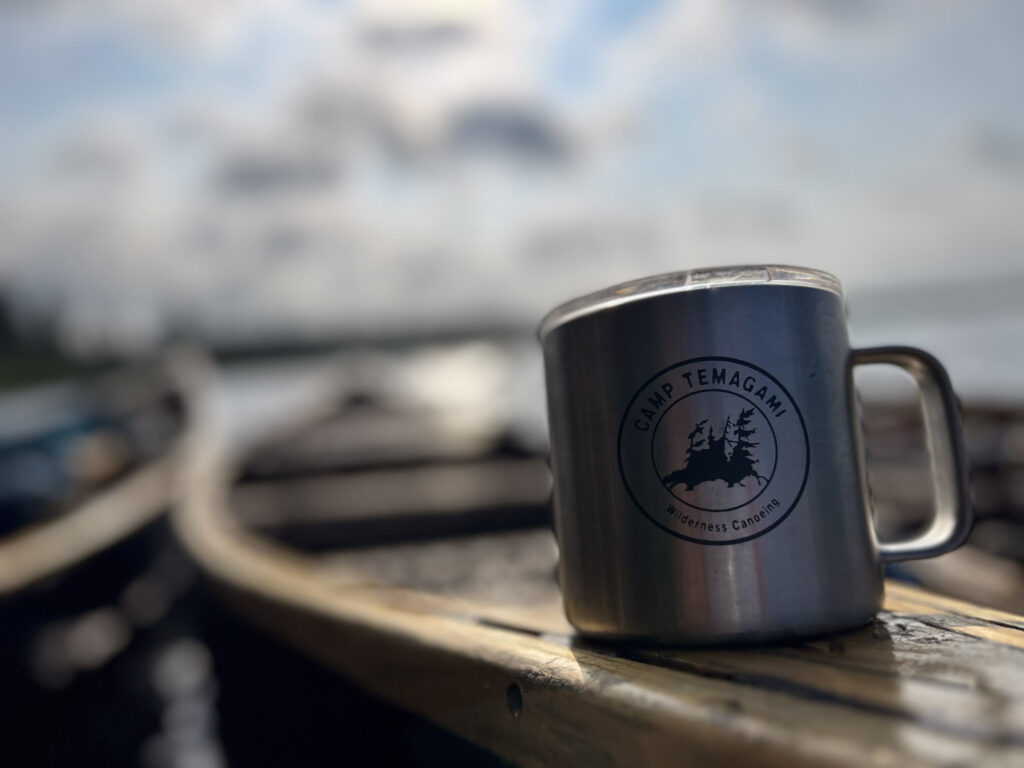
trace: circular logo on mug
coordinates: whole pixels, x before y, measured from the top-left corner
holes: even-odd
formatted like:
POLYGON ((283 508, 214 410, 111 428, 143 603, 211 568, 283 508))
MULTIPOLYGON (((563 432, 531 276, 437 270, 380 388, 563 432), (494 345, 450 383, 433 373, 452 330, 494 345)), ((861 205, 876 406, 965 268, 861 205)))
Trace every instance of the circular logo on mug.
POLYGON ((618 445, 620 473, 631 497, 646 517, 671 535, 701 544, 733 544, 763 535, 781 523, 795 507, 803 491, 809 468, 809 443, 803 419, 793 399, 779 381, 763 369, 737 359, 722 357, 701 357, 680 362, 655 374, 639 389, 628 404, 620 426, 618 445))

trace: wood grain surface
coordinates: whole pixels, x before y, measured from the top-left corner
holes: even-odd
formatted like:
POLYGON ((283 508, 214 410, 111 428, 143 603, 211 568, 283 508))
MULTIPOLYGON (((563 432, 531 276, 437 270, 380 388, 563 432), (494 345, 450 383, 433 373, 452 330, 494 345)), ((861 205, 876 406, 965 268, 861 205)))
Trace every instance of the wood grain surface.
POLYGON ((554 573, 557 553, 550 531, 535 529, 309 556, 282 548, 244 528, 229 508, 228 466, 200 448, 187 464, 175 525, 193 556, 246 614, 382 698, 408 708, 519 765, 1024 765, 1024 619, 889 582, 885 610, 869 625, 842 636, 756 649, 664 649, 595 645, 575 637, 564 619, 554 573))
POLYGON ((555 575, 557 552, 550 531, 532 529, 310 555, 286 548, 244 525, 247 514, 232 512, 233 487, 246 451, 227 439, 208 372, 197 366, 190 372, 191 414, 173 522, 188 551, 237 609, 378 696, 415 712, 520 766, 1024 766, 1024 618, 889 582, 884 610, 873 622, 853 632, 817 640, 748 649, 673 649, 593 644, 575 636, 563 617, 555 575))

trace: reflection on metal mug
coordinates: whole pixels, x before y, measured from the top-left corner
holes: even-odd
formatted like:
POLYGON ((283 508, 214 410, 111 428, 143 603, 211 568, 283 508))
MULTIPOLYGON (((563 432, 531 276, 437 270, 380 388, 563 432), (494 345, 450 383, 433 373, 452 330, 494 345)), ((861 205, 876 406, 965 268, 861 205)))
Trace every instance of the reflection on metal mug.
POLYGON ((689 643, 751 642, 847 630, 871 620, 882 604, 881 562, 934 556, 961 545, 972 523, 958 410, 947 375, 933 356, 909 347, 850 350, 840 284, 825 272, 790 267, 759 266, 682 272, 624 284, 565 304, 547 315, 540 328, 545 362, 560 571, 567 617, 581 633, 598 637, 689 643), (922 396, 937 508, 931 526, 914 540, 879 544, 873 532, 852 380, 853 365, 885 362, 904 368, 917 380, 922 396))

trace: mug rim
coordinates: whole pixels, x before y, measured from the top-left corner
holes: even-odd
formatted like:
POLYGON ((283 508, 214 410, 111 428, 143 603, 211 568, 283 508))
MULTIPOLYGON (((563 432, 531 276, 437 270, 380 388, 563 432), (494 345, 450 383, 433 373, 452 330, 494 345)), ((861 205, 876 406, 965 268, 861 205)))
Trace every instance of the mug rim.
POLYGON ((715 288, 756 285, 778 285, 802 287, 828 291, 843 299, 840 281, 830 273, 812 268, 782 265, 745 265, 740 266, 701 268, 660 274, 625 282, 578 297, 555 307, 541 321, 538 332, 541 342, 553 330, 574 320, 604 310, 652 297, 715 288))

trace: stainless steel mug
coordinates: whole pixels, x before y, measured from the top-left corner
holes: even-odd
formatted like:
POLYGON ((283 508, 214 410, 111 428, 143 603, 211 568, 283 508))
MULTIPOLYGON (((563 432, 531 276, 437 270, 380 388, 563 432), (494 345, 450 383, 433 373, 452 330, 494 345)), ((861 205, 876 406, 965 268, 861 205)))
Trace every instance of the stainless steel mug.
POLYGON ((565 304, 546 316, 539 331, 544 350, 560 575, 568 620, 584 634, 609 638, 698 643, 750 642, 846 630, 869 621, 881 607, 883 584, 880 562, 934 556, 961 545, 972 523, 958 406, 945 371, 931 355, 908 347, 850 350, 840 283, 825 272, 790 267, 759 266, 682 272, 627 283, 565 304), (937 504, 931 527, 910 542, 878 543, 873 531, 851 367, 865 363, 889 363, 909 371, 920 387, 937 504))

